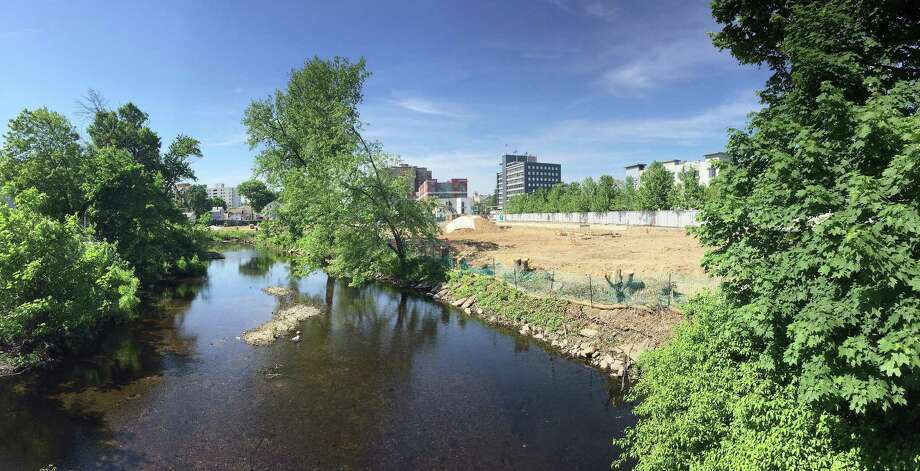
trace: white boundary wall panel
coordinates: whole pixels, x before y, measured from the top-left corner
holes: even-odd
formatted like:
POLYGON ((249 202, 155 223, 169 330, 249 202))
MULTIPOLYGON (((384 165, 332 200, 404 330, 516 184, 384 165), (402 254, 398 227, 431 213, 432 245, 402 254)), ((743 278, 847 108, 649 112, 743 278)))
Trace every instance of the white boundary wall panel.
POLYGON ((672 210, 662 210, 658 211, 621 211, 578 213, 531 213, 498 215, 497 222, 535 222, 573 224, 597 224, 663 227, 680 228, 697 226, 697 210, 676 211, 672 210))

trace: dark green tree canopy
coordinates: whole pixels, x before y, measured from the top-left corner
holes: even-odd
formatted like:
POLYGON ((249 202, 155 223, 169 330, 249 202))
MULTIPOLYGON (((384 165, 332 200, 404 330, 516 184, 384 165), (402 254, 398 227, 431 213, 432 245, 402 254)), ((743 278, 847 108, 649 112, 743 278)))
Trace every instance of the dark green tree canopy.
POLYGON ((726 292, 761 343, 763 366, 797 379, 799 398, 809 404, 868 416, 897 408, 896 416, 916 426, 920 396, 920 229, 920 88, 916 81, 920 56, 920 10, 914 2, 871 1, 767 2, 716 0, 712 9, 724 29, 714 37, 717 45, 728 48, 744 62, 768 65, 775 73, 764 96, 768 107, 752 116, 747 130, 733 133, 727 150, 732 162, 717 179, 719 198, 710 200, 703 213, 702 242, 716 248, 703 260, 708 271, 723 278, 726 292))
POLYGON ((265 206, 273 201, 277 198, 277 194, 269 189, 261 180, 252 179, 247 181, 240 183, 237 188, 240 194, 246 198, 255 212, 260 212, 265 206))
POLYGON ((646 210, 660 210, 671 209, 674 203, 674 194, 675 190, 674 179, 674 175, 664 167, 662 163, 656 161, 649 165, 641 175, 637 196, 639 209, 646 210))

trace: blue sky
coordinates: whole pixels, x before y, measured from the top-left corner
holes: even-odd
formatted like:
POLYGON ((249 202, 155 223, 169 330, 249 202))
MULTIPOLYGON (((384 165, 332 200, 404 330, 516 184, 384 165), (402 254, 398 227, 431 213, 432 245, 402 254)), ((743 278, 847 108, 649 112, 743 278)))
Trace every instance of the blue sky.
POLYGON ((250 177, 254 152, 245 144, 245 128, 239 123, 247 103, 285 85, 289 71, 313 56, 365 57, 371 73, 361 111, 367 134, 406 162, 431 168, 438 179, 469 177, 472 191, 492 192, 500 154, 516 150, 537 155, 541 161, 562 163, 564 181, 605 174, 622 176, 624 164, 674 158, 689 159, 724 148, 727 127, 744 125, 745 115, 758 107, 754 92, 763 85, 767 72, 738 65, 730 55, 713 48, 706 33, 717 29, 710 16, 707 1, 632 1, 550 0, 371 2, 347 1, 288 2, 196 1, 119 2, 7 0, 0 14, 0 120, 5 123, 23 109, 46 106, 67 115, 81 131, 87 123, 77 113, 77 100, 91 88, 100 91, 111 106, 133 101, 150 114, 152 126, 167 142, 180 132, 201 139, 205 158, 194 164, 200 182, 235 184, 250 177))

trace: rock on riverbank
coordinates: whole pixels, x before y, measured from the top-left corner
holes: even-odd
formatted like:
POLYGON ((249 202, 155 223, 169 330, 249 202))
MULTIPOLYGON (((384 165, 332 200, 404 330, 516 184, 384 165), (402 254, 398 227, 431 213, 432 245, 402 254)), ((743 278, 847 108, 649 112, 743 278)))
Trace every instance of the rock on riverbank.
POLYGON ((567 356, 579 359, 616 377, 636 373, 631 367, 641 353, 659 346, 670 337, 673 328, 683 318, 679 311, 668 309, 653 309, 641 306, 616 306, 588 305, 573 301, 556 299, 546 303, 540 302, 548 299, 517 291, 512 294, 513 287, 499 280, 478 275, 464 274, 452 277, 449 282, 434 287, 427 293, 436 299, 461 309, 469 315, 475 315, 490 323, 513 328, 521 334, 532 338, 567 356), (538 316, 529 315, 536 304, 541 309, 553 309, 551 315, 554 322, 540 321, 538 316))

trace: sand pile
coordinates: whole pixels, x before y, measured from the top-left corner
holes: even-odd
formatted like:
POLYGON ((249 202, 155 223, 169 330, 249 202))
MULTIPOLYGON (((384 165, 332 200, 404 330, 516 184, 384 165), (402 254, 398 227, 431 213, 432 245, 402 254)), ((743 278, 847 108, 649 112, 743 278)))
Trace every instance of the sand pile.
POLYGON ((445 233, 451 233, 456 231, 493 232, 498 232, 499 228, 489 220, 480 216, 461 216, 450 221, 445 227, 445 233))
POLYGON ((276 312, 271 320, 254 329, 244 332, 241 338, 246 343, 256 346, 268 345, 280 337, 288 335, 295 331, 300 321, 320 314, 320 310, 314 307, 303 305, 294 305, 276 312))

